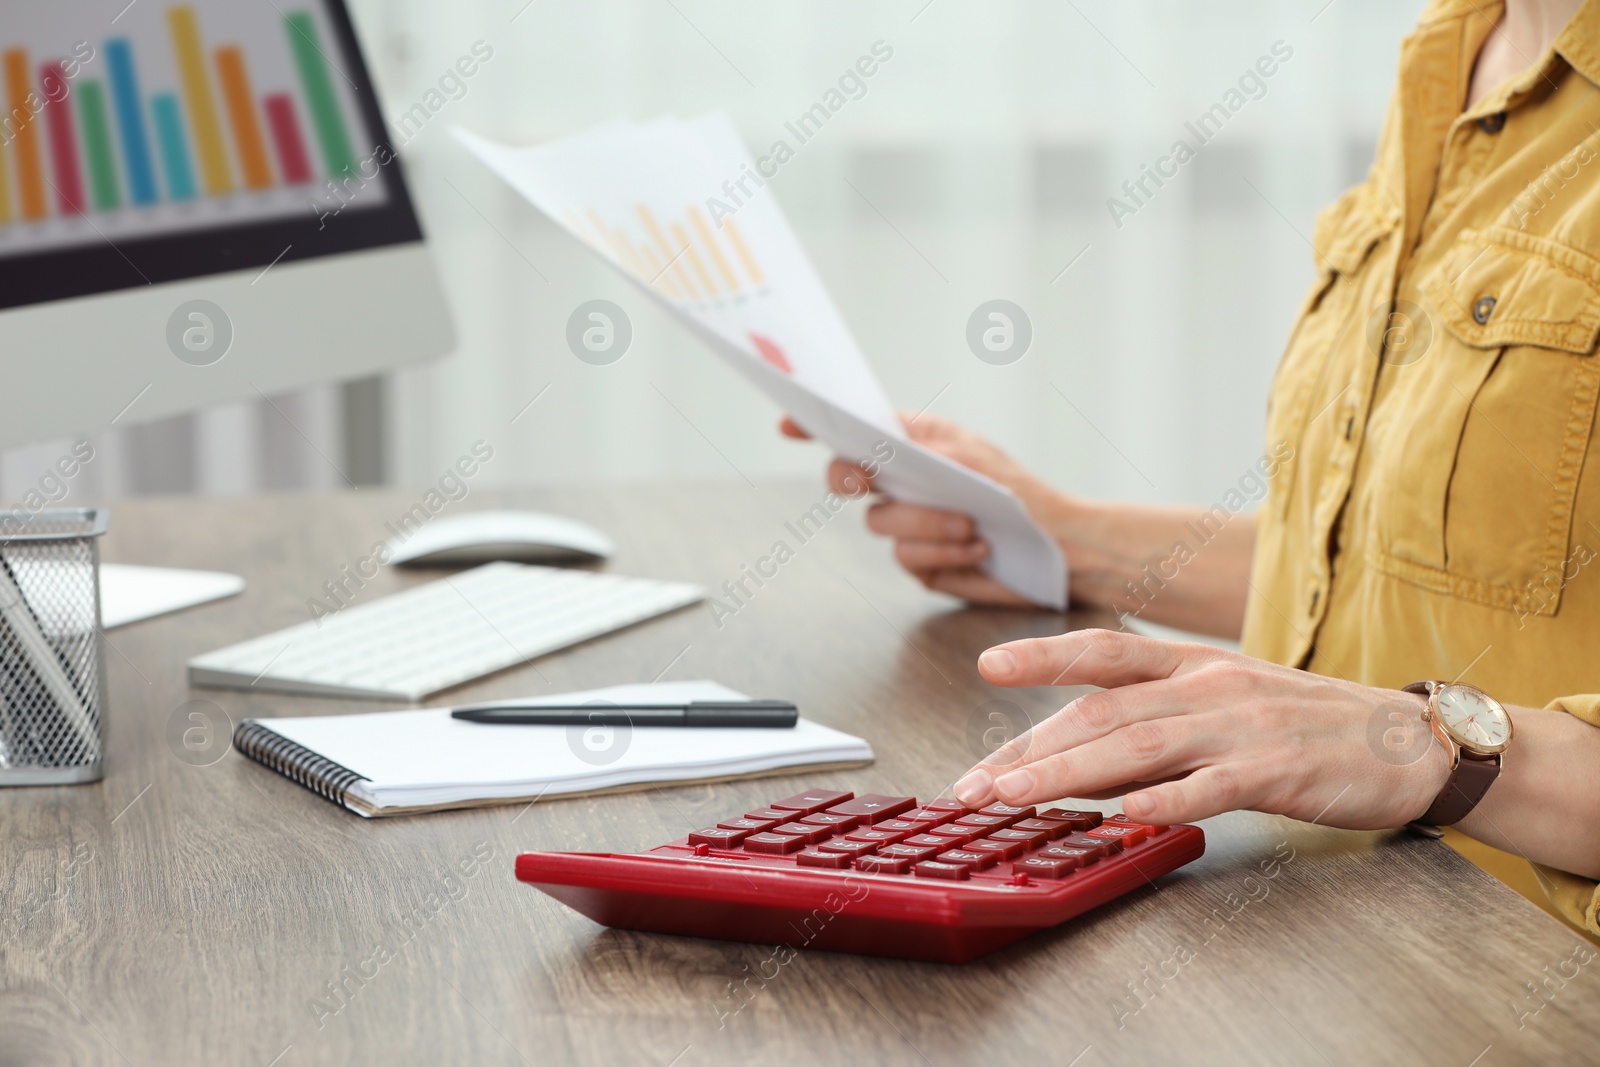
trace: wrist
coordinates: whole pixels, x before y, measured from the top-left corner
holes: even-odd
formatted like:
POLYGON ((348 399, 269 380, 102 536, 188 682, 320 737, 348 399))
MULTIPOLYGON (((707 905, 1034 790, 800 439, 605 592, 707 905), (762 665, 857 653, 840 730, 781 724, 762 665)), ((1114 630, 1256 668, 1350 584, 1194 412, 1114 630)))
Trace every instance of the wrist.
POLYGON ((1417 716, 1412 727, 1420 732, 1419 757, 1398 768, 1401 774, 1395 788, 1397 818, 1396 825, 1403 825, 1415 821, 1428 811, 1445 787, 1451 773, 1452 753, 1422 718, 1422 712, 1428 707, 1428 698, 1422 695, 1405 693, 1401 697, 1415 703, 1417 716))

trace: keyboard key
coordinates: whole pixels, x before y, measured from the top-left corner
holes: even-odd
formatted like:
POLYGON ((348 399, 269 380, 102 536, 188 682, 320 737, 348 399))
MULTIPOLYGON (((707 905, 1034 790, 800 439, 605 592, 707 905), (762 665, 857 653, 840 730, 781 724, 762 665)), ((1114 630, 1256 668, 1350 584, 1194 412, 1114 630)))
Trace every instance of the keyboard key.
POLYGON ((721 829, 743 831, 747 833, 765 832, 780 824, 778 820, 756 819, 746 817, 744 818, 726 820, 717 824, 721 829))
POLYGON ((1078 866, 1086 866, 1097 861, 1102 858, 1100 852, 1094 849, 1058 844, 1041 851, 1037 855, 1055 859, 1068 859, 1076 861, 1078 866))
POLYGON ((866 823, 871 824, 892 818, 916 806, 916 800, 912 797, 897 797, 874 794, 863 794, 847 801, 829 806, 827 810, 835 814, 860 816, 866 823))
POLYGON ((1144 825, 1117 825, 1108 823, 1087 832, 1086 836, 1108 839, 1119 839, 1130 845, 1136 844, 1150 837, 1153 832, 1151 827, 1144 825))
POLYGON ((1008 818, 1014 821, 1034 817, 1036 809, 1032 806, 1024 807, 1018 807, 997 803, 980 809, 980 814, 991 815, 996 815, 1008 818))
POLYGON ((853 797, 854 793, 820 790, 812 790, 772 802, 769 807, 807 815, 830 808, 853 797))
POLYGON ((1165 826, 1152 825, 1137 823, 1124 814, 1120 813, 1106 817, 1104 825, 1146 826, 1151 832, 1151 836, 1158 835, 1169 828, 1165 826))
POLYGON ((926 828, 925 824, 897 818, 875 823, 873 828, 894 831, 904 831, 908 833, 917 833, 926 828))
POLYGON ((785 854, 805 848, 805 842, 800 838, 791 835, 765 832, 750 835, 743 842, 746 851, 755 853, 778 854, 785 854))
POLYGON ((962 844, 985 835, 987 831, 983 829, 951 823, 930 828, 927 835, 940 837, 952 842, 962 844))
POLYGON ((949 798, 940 798, 923 804, 923 808, 927 810, 951 812, 958 815, 967 813, 970 809, 960 802, 949 798))
POLYGON ((862 842, 870 842, 876 845, 883 845, 897 843, 910 835, 905 831, 888 831, 875 828, 864 828, 845 835, 846 840, 862 842))
POLYGON ((814 845, 826 840, 835 833, 832 828, 818 826, 795 822, 791 822, 778 825, 771 832, 799 838, 807 845, 814 845))
POLYGON ((853 841, 842 839, 837 839, 824 842, 816 847, 820 851, 846 855, 851 857, 855 857, 872 853, 879 847, 878 842, 864 841, 853 841))
POLYGON ((985 870, 995 865, 998 859, 995 854, 984 852, 975 852, 964 850, 948 850, 937 857, 940 862, 964 865, 975 871, 985 870))
POLYGON ((909 871, 911 864, 910 859, 892 858, 886 858, 875 855, 859 856, 855 861, 856 868, 870 873, 883 874, 904 874, 909 871))
POLYGON ((991 838, 983 838, 970 842, 963 847, 965 851, 977 853, 985 853, 993 855, 1000 859, 1014 859, 1027 850, 1024 842, 1012 841, 998 841, 991 838))
POLYGON ((1051 819, 1035 818, 1021 819, 1012 825, 1010 829, 1044 832, 1051 841, 1069 832, 1069 827, 1065 822, 1051 819))
POLYGON ((1097 811, 1081 811, 1055 808, 1039 813, 1037 817, 1044 818, 1056 819, 1066 822, 1072 831, 1087 831, 1100 825, 1103 820, 1103 815, 1097 811))
POLYGON ((832 827, 838 832, 844 832, 856 828, 861 822, 860 817, 837 815, 826 812, 818 812, 806 816, 797 821, 807 824, 832 827))
POLYGON ((1103 858, 1121 851, 1124 843, 1120 838, 1093 837, 1085 833, 1074 832, 1066 835, 1059 840, 1056 844, 1091 849, 1103 858))
POLYGON ((1049 840, 1049 836, 1046 832, 1020 829, 1013 827, 995 831, 988 836, 987 840, 995 840, 1016 841, 1024 843, 1024 848, 1030 850, 1044 845, 1049 840))
POLYGON ((749 836, 750 830, 719 827, 708 827, 689 833, 687 840, 690 845, 708 845, 712 847, 730 849, 735 848, 749 836))
POLYGON ((880 848, 875 854, 886 857, 908 859, 915 862, 931 858, 939 852, 942 846, 914 846, 903 843, 898 843, 880 848))
POLYGON ((967 864, 951 863, 935 860, 929 860, 915 864, 913 868, 913 874, 917 876, 950 880, 965 880, 970 877, 971 869, 967 864))
POLYGON ((951 838, 928 833, 914 835, 903 840, 904 844, 915 846, 929 846, 937 848, 946 848, 951 847, 951 838))
POLYGON ((805 867, 818 867, 836 869, 843 869, 849 867, 853 860, 851 855, 843 853, 821 851, 821 849, 809 848, 796 853, 795 857, 798 865, 805 867))
POLYGON ((1003 828, 1015 820, 1006 816, 971 813, 956 819, 954 825, 971 827, 984 830, 1003 828))
POLYGON ((933 825, 941 824, 952 820, 958 813, 923 807, 910 810, 897 817, 901 819, 922 824, 933 825))
POLYGON ((1047 879, 1058 879, 1076 869, 1080 865, 1077 861, 1062 857, 1049 857, 1041 854, 1013 863, 1013 872, 1024 873, 1036 878, 1047 879))
POLYGON ((744 818, 762 821, 768 821, 776 823, 789 821, 795 817, 794 811, 765 808, 745 813, 744 818))

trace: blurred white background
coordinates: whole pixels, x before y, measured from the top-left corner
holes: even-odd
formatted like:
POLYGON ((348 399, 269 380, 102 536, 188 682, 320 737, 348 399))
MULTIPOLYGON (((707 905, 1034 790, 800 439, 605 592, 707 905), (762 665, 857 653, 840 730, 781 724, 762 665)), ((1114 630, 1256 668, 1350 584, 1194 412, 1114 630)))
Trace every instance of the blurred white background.
MULTIPOLYGON (((1234 484, 1261 451, 1265 393, 1296 307, 1314 272, 1307 242, 1315 212, 1366 171, 1394 77, 1399 42, 1420 11, 1421 0, 1070 2, 788 0, 763 4, 703 0, 353 0, 353 13, 391 125, 481 40, 494 54, 412 138, 394 132, 457 323, 455 355, 354 392, 327 388, 100 435, 80 490, 99 498, 154 492, 238 493, 344 485, 338 466, 361 482, 430 483, 478 438, 496 447, 482 482, 630 481, 677 478, 737 480, 819 475, 821 452, 777 438, 775 410, 575 242, 561 234, 465 154, 448 134, 453 125, 519 144, 561 136, 605 120, 726 110, 758 151, 778 137, 880 39, 894 55, 771 184, 895 403, 952 417, 976 427, 1059 485, 1085 495, 1209 503, 1234 484), (1280 40, 1294 53, 1199 154, 1118 229, 1105 202, 1158 156, 1280 40), (633 317, 633 346, 620 362, 600 368, 578 361, 564 344, 565 321, 576 305, 599 296, 619 302, 633 317), (965 323, 976 305, 997 297, 1020 304, 1033 321, 1032 349, 1015 365, 989 366, 967 349, 965 323)), ((63 448, 52 441, 0 457, 0 495, 17 496, 63 448)))

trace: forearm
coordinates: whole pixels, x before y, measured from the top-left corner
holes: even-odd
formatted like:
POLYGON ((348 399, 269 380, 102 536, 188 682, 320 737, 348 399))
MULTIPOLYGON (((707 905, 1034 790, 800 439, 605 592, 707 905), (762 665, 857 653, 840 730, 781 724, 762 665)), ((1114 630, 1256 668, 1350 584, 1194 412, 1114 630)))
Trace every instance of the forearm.
MULTIPOLYGON (((1511 707, 1516 737, 1505 757, 1503 771, 1475 809, 1456 828, 1478 840, 1508 852, 1583 877, 1600 879, 1600 729, 1560 711, 1511 707)), ((1436 744, 1431 755, 1443 762, 1442 751, 1436 744)))
POLYGON ((1237 639, 1242 629, 1255 536, 1254 514, 1238 514, 1222 520, 1198 507, 1165 507, 1060 501, 1049 524, 1066 551, 1070 566, 1070 594, 1073 601, 1192 631, 1237 639))

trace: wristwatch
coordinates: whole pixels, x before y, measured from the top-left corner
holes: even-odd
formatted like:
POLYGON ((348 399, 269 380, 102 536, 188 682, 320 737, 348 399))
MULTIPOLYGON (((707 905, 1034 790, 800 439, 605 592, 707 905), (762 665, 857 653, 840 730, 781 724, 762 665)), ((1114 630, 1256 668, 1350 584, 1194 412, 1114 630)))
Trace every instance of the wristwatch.
POLYGON ((1439 794, 1417 822, 1439 826, 1455 824, 1473 810, 1502 771, 1503 754, 1513 737, 1513 726, 1507 710, 1497 700, 1475 687, 1452 682, 1420 681, 1403 687, 1405 692, 1426 695, 1428 699, 1421 716, 1450 755, 1452 771, 1439 794))

